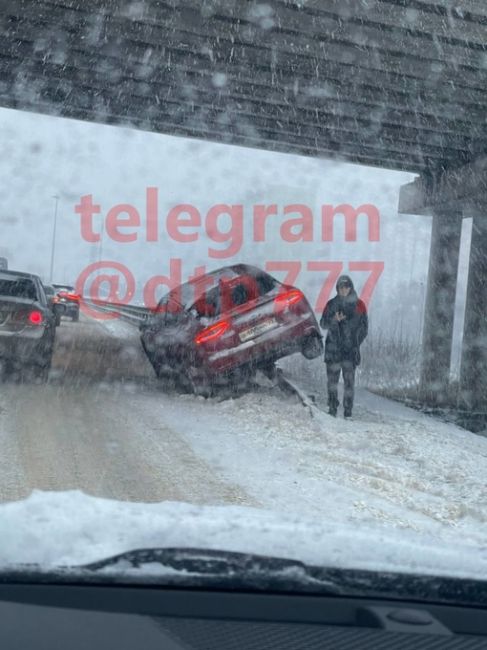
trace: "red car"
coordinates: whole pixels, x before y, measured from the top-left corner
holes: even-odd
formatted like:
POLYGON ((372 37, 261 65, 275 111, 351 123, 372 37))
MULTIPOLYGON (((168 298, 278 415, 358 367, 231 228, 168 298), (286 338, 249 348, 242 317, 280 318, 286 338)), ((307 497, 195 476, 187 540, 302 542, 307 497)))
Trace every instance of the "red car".
POLYGON ((303 293, 293 286, 284 285, 262 270, 249 265, 235 265, 220 269, 180 286, 165 296, 150 316, 140 325, 142 345, 158 377, 174 376, 200 394, 210 395, 215 383, 226 383, 248 378, 259 368, 269 370, 277 359, 299 351, 309 360, 322 354, 323 348, 321 332, 314 314, 303 293))

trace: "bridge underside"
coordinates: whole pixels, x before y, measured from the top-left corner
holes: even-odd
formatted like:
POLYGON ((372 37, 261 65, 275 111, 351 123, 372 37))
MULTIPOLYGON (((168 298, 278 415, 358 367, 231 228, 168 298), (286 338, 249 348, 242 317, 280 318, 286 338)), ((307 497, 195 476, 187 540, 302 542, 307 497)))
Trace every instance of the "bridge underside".
POLYGON ((487 3, 483 0, 273 0, 258 2, 235 0, 2 0, 0 7, 0 106, 104 123, 126 125, 151 131, 415 172, 421 175, 413 185, 403 188, 399 209, 404 212, 434 215, 424 341, 423 394, 427 400, 448 387, 461 217, 475 213, 462 368, 462 396, 471 409, 487 402, 487 321, 483 307, 487 274, 481 254, 487 244, 483 214, 487 202, 484 157, 487 152, 486 110, 487 100, 487 3))
POLYGON ((227 0, 2 0, 0 7, 2 38, 0 45, 0 105, 94 121, 129 125, 152 131, 343 160, 417 172, 461 166, 486 150, 485 114, 487 71, 486 33, 487 5, 481 0, 418 0, 412 3, 400 0, 275 0, 260 2, 227 0))

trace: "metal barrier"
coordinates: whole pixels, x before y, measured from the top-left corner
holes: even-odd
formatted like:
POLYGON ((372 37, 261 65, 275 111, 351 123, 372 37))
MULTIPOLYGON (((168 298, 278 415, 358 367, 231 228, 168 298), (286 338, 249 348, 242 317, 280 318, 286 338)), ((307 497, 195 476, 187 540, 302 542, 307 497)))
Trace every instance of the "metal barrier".
POLYGON ((121 304, 107 301, 84 298, 84 302, 101 311, 101 312, 116 313, 122 319, 133 324, 138 324, 146 320, 151 313, 151 310, 144 306, 121 304))

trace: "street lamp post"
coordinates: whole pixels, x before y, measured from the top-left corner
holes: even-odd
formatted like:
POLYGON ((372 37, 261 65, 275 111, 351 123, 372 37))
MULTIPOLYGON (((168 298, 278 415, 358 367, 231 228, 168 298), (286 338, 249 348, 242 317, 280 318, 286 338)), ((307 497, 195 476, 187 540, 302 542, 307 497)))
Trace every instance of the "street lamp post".
POLYGON ((54 200, 55 198, 54 217, 53 230, 51 252, 50 277, 50 281, 52 284, 53 280, 54 259, 55 251, 56 233, 57 221, 58 205, 59 195, 53 195, 54 200))

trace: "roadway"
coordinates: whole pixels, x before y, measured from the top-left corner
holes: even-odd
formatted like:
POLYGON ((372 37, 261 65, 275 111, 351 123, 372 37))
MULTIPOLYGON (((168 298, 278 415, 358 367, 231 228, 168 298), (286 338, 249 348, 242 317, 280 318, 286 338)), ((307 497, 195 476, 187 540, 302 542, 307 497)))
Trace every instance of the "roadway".
MULTIPOLYGON (((137 328, 121 321, 98 322, 82 316, 79 323, 63 321, 58 330, 52 369, 48 384, 38 385, 4 380, 0 385, 0 502, 23 500, 35 490, 60 492, 73 490, 116 502, 181 502, 194 505, 245 506, 336 525, 390 526, 395 530, 433 534, 445 541, 462 535, 471 540, 485 540, 487 521, 485 474, 487 470, 487 439, 359 390, 353 422, 332 418, 316 407, 305 409, 298 399, 261 380, 259 388, 233 399, 213 398, 209 400, 168 390, 157 381, 140 347, 137 328)), ((282 362, 285 372, 309 394, 314 392, 318 406, 323 407, 323 364, 320 358, 308 363, 298 355, 282 362)), ((246 510, 239 508, 235 516, 245 516, 246 510)))
POLYGON ((78 324, 64 320, 58 329, 56 346, 49 383, 45 385, 21 384, 6 380, 1 386, 0 405, 0 501, 23 499, 33 490, 81 490, 91 495, 120 500, 154 502, 165 500, 185 501, 198 504, 209 503, 230 503, 249 504, 253 502, 241 489, 217 477, 209 466, 194 454, 187 442, 173 429, 162 423, 152 405, 160 400, 161 390, 139 344, 136 330, 119 322, 116 335, 112 326, 83 318, 78 324))

